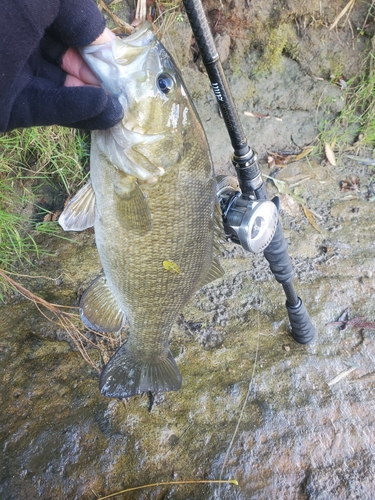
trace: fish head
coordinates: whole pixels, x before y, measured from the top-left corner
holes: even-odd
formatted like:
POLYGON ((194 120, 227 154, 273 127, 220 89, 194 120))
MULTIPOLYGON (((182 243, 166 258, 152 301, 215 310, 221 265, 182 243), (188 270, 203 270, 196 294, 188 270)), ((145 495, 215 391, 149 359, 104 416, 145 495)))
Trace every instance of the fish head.
POLYGON ((139 32, 123 40, 119 40, 114 49, 117 64, 123 68, 123 81, 119 98, 125 110, 123 124, 126 129, 135 131, 144 135, 156 135, 182 132, 187 123, 187 116, 190 104, 179 72, 171 56, 157 39, 153 32, 150 24, 145 22, 139 32))
POLYGON ((195 121, 196 113, 179 72, 172 58, 154 34, 151 24, 146 21, 139 30, 124 38, 117 38, 107 44, 86 47, 81 54, 102 83, 102 87, 110 94, 118 98, 124 109, 124 116, 121 122, 114 127, 105 135, 106 139, 100 145, 101 149, 116 167, 142 180, 154 178, 164 174, 167 169, 177 164, 183 153, 185 132, 195 121), (109 142, 117 147, 108 147, 109 142))

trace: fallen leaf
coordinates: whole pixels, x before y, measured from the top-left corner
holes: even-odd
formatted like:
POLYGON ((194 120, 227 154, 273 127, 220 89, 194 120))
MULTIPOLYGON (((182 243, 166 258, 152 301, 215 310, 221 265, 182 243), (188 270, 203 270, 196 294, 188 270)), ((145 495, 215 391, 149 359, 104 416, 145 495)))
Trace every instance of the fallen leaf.
POLYGON ((322 234, 322 232, 315 220, 315 217, 313 213, 304 205, 303 204, 303 209, 306 217, 310 224, 321 234, 322 234))
POLYGON ((307 156, 313 149, 312 147, 307 147, 303 149, 301 153, 298 154, 292 158, 292 161, 297 161, 307 156))
POLYGON ((359 181, 357 177, 353 176, 352 175, 350 179, 346 179, 342 181, 340 181, 340 190, 343 191, 358 191, 359 187, 359 181))
POLYGON ((339 81, 339 83, 341 87, 343 90, 347 90, 348 86, 347 82, 344 79, 340 78, 339 81))
POLYGON ((296 218, 300 216, 300 205, 291 195, 288 194, 280 196, 280 205, 282 210, 287 213, 294 218, 296 218))
POLYGON ((263 114, 261 113, 251 112, 245 111, 244 114, 245 116, 257 118, 262 119, 266 119, 270 118, 270 115, 263 114))
POLYGON ((274 167, 276 163, 274 157, 272 156, 268 156, 267 159, 267 163, 268 161, 269 168, 273 168, 274 167))
POLYGON ((270 152, 269 155, 273 158, 276 165, 283 165, 287 164, 292 156, 292 154, 286 153, 285 154, 279 153, 270 152))
POLYGON ((328 143, 325 143, 325 149, 326 157, 328 161, 331 165, 336 166, 336 162, 335 155, 331 147, 328 143))
POLYGON ((178 265, 174 262, 169 260, 164 260, 163 263, 163 267, 168 271, 175 274, 182 274, 180 269, 178 265))
POLYGON ((52 221, 54 221, 58 220, 58 219, 62 212, 61 210, 57 211, 52 214, 52 221))
POLYGON ((360 163, 364 165, 373 166, 375 166, 375 159, 373 158, 366 158, 353 155, 346 155, 347 158, 351 159, 360 163))
POLYGON ((352 367, 338 374, 335 378, 328 382, 327 383, 330 387, 334 385, 346 377, 355 370, 358 368, 356 366, 352 366, 352 367))
POLYGON ((284 181, 279 180, 265 174, 262 175, 267 178, 272 180, 274 183, 276 188, 278 189, 279 193, 292 196, 299 204, 303 206, 304 205, 304 201, 302 198, 290 191, 289 185, 284 181))
POLYGON ((288 163, 292 157, 292 155, 287 155, 283 157, 281 157, 279 156, 275 158, 275 163, 278 165, 284 165, 288 163))
POLYGON ((270 178, 274 183, 279 193, 284 194, 290 194, 288 185, 284 182, 269 176, 264 176, 270 178))

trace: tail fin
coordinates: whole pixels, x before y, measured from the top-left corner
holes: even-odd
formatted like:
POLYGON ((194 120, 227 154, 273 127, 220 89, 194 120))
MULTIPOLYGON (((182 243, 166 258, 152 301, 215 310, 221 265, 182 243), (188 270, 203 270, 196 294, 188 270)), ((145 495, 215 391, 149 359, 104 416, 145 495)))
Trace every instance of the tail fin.
POLYGON ((128 398, 147 391, 158 392, 176 391, 181 388, 182 379, 176 363, 170 350, 166 350, 166 355, 163 360, 150 363, 142 363, 142 361, 134 358, 133 354, 128 348, 127 344, 123 344, 120 348, 109 361, 102 371, 100 378, 100 390, 103 395, 116 398, 128 398))

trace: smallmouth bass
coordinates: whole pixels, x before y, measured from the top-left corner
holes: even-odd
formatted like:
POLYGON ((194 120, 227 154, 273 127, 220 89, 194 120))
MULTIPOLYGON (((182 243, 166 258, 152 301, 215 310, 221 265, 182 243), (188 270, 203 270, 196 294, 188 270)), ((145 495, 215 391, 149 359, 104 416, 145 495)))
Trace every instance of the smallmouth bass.
POLYGON ((96 242, 105 277, 98 278, 82 296, 80 307, 81 318, 86 325, 97 331, 117 332, 128 321, 130 329, 129 337, 106 364, 100 376, 100 391, 108 397, 125 398, 147 391, 160 392, 178 390, 181 386, 181 376, 168 344, 169 333, 180 310, 201 286, 221 276, 223 272, 218 260, 222 230, 221 214, 216 197, 216 183, 206 137, 195 109, 173 60, 154 34, 150 24, 146 21, 138 31, 123 39, 117 39, 108 44, 92 46, 83 49, 83 56, 107 92, 118 97, 124 109, 124 119, 109 130, 92 132, 90 180, 70 202, 58 220, 65 230, 82 230, 94 225, 96 242))

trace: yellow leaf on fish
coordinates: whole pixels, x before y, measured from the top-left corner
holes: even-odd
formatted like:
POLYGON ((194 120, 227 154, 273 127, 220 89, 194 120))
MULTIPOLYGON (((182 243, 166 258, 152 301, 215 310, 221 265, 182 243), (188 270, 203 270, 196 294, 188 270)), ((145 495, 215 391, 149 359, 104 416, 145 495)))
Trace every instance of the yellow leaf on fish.
POLYGON ((175 262, 167 260, 164 260, 163 263, 163 268, 172 273, 178 274, 182 274, 181 271, 181 270, 177 264, 175 262))

